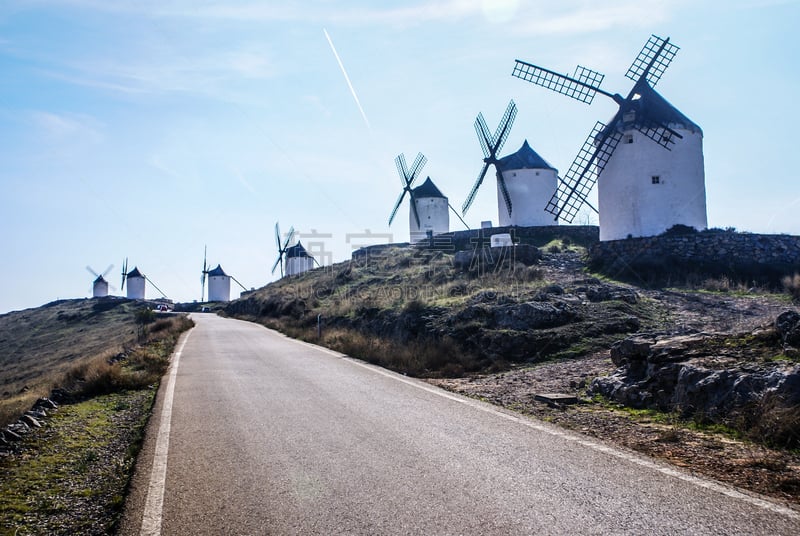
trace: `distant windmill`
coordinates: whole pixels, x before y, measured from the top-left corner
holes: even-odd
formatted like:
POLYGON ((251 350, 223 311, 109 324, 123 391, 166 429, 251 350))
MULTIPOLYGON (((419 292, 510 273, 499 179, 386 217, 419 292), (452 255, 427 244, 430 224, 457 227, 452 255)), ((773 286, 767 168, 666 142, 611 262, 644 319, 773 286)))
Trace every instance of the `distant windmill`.
POLYGON ((153 281, 138 270, 138 267, 134 267, 129 273, 127 270, 128 260, 126 258, 123 264, 122 279, 122 286, 123 290, 127 280, 128 288, 126 297, 130 299, 145 299, 145 283, 149 282, 164 298, 168 298, 161 289, 153 283, 153 281))
POLYGON ((512 211, 512 201, 505 183, 504 177, 497 166, 498 162, 497 154, 502 148, 508 136, 517 113, 516 104, 511 100, 493 136, 490 132, 482 113, 479 113, 474 124, 484 155, 484 164, 472 189, 462 207, 462 212, 464 216, 472 204, 490 166, 494 165, 496 170, 498 193, 498 197, 502 196, 509 215, 512 211))
POLYGON ((207 262, 207 248, 204 248, 204 260, 201 278, 202 289, 201 298, 201 302, 205 302, 205 288, 206 278, 208 278, 208 302, 225 302, 230 301, 230 280, 234 281, 245 291, 249 290, 232 276, 226 273, 219 263, 215 269, 209 269, 207 262))
POLYGON ((289 244, 293 238, 294 234, 294 230, 291 226, 283 243, 281 240, 281 236, 278 222, 275 223, 275 237, 278 250, 278 257, 273 266, 271 272, 274 274, 276 268, 280 265, 281 269, 281 277, 284 277, 284 258, 289 244))
POLYGON ((319 264, 305 249, 299 241, 296 245, 286 248, 285 253, 286 275, 288 276, 297 275, 313 269, 315 263, 319 264))
POLYGON ((109 284, 105 277, 107 275, 113 270, 114 264, 110 264, 105 271, 99 274, 89 266, 86 266, 86 270, 92 274, 96 279, 93 281, 92 288, 93 297, 104 297, 108 295, 109 284))
POLYGON ((410 170, 407 167, 404 154, 402 153, 395 158, 395 162, 401 181, 403 188, 391 213, 389 220, 390 226, 407 192, 410 200, 410 220, 412 224, 416 224, 416 230, 420 229, 420 219, 415 195, 412 186, 417 177, 427 161, 427 158, 421 153, 418 154, 410 170))
POLYGON ((626 97, 599 89, 604 75, 581 66, 577 67, 574 76, 563 75, 517 59, 512 75, 590 105, 597 92, 614 100, 620 108, 608 124, 597 122, 545 209, 559 219, 570 223, 587 200, 587 196, 598 181, 598 208, 590 207, 600 214, 600 240, 613 240, 633 236, 648 236, 657 234, 678 223, 702 229, 707 226, 705 187, 701 129, 653 90, 679 49, 667 39, 652 35, 625 75, 636 83, 626 97))

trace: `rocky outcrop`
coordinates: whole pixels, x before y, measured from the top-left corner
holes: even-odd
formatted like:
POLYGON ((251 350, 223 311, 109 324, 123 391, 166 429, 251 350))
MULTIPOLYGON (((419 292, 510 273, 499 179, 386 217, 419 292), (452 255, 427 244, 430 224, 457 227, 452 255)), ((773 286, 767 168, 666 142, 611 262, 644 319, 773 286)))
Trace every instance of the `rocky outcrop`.
MULTIPOLYGON (((609 376, 595 379, 590 386, 590 391, 630 407, 658 409, 664 411, 679 411, 685 414, 701 414, 703 418, 716 422, 723 422, 731 416, 769 398, 787 407, 800 405, 800 365, 786 360, 744 359, 736 353, 748 344, 758 346, 785 336, 781 331, 785 326, 792 326, 783 332, 791 334, 800 321, 800 315, 785 313, 779 316, 781 329, 776 328, 774 332, 763 329, 736 339, 734 345, 730 336, 698 334, 660 338, 640 335, 615 343, 611 348, 610 357, 618 369, 609 376)), ((781 347, 778 343, 772 354, 780 355, 781 347)))

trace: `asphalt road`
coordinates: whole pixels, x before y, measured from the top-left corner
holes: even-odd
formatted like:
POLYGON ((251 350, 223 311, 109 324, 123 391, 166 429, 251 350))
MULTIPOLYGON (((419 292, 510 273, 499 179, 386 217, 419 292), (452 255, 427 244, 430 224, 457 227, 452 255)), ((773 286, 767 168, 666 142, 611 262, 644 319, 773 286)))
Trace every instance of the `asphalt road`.
POLYGON ((800 534, 800 513, 770 501, 694 477, 689 474, 535 421, 336 354, 285 338, 262 327, 209 314, 195 314, 196 327, 189 333, 172 375, 162 386, 127 504, 120 534, 219 535, 304 534, 503 534, 800 534), (161 418, 165 406, 171 407, 171 419, 161 418))

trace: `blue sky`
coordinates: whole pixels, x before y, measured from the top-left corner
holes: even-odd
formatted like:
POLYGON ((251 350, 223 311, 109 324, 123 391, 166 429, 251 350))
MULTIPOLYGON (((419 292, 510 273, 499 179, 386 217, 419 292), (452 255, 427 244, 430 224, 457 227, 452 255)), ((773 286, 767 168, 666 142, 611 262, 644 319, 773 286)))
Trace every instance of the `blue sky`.
MULTIPOLYGON (((171 299, 186 301, 199 299, 203 246, 208 245, 209 263, 218 263, 248 287, 260 287, 275 278, 269 272, 276 255, 272 226, 295 227, 303 241, 325 251, 324 263, 344 261, 359 244, 408 240, 407 204, 389 229, 387 219, 401 187, 393 158, 402 151, 409 162, 421 151, 430 159, 423 170, 459 209, 483 163, 472 123, 480 111, 493 129, 512 97, 520 110, 502 155, 517 150, 524 139, 563 174, 596 120, 608 121, 616 109, 612 101, 599 96, 590 107, 509 76, 517 57, 568 74, 578 63, 607 74, 602 87, 625 95, 632 85, 623 75, 651 33, 668 38, 682 48, 656 89, 703 129, 709 225, 754 232, 800 234, 800 187, 795 157, 800 121, 799 1, 767 0, 718 2, 626 0, 604 1, 445 0, 433 2, 304 1, 118 0, 6 0, 0 6, 0 222, 3 226, 0 271, 0 312, 37 306, 54 299, 89 296, 92 278, 84 266, 100 271, 114 263, 109 280, 118 288, 123 257, 150 277, 171 299)), ((472 226, 497 218, 495 181, 486 180, 465 219, 472 226)), ((596 215, 586 212, 578 220, 596 222, 596 215)), ((451 217, 451 229, 462 225, 451 217)))

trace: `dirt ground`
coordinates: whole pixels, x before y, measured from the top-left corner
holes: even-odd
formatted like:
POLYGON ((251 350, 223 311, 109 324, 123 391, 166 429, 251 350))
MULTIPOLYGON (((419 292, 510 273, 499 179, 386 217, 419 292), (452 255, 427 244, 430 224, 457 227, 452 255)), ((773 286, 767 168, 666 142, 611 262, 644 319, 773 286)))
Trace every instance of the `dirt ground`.
MULTIPOLYGON (((693 429, 668 416, 656 418, 650 413, 629 411, 609 403, 589 399, 585 391, 593 378, 611 373, 615 369, 606 351, 580 358, 523 367, 500 373, 453 379, 430 379, 431 383, 452 391, 484 400, 538 418, 615 445, 667 461, 688 471, 746 490, 766 495, 800 508, 800 453, 774 450, 746 441, 733 439, 730 435, 693 429), (566 405, 551 405, 534 400, 536 394, 561 393, 578 397, 581 403, 566 405)), ((709 293, 684 291, 635 289, 642 297, 660 302, 666 311, 663 333, 707 332, 712 333, 743 333, 771 323, 779 313, 793 307, 773 295, 757 293, 709 293)), ((573 279, 586 277, 578 256, 548 255, 543 264, 547 279, 568 286, 573 279)))

